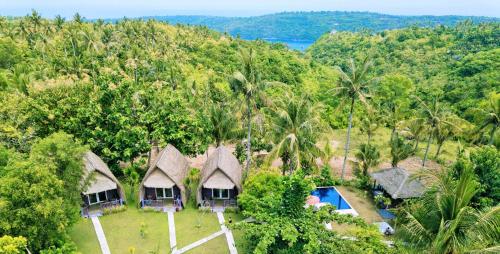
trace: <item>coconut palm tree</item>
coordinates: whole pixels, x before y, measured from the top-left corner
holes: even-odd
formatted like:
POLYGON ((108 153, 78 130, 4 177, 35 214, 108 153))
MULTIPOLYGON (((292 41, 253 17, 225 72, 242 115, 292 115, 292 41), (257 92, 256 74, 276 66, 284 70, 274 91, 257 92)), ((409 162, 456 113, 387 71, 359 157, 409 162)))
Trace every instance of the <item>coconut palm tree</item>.
POLYGON ((438 129, 448 128, 446 127, 453 128, 458 129, 458 128, 453 121, 457 119, 446 107, 442 106, 436 98, 431 102, 433 103, 429 105, 418 97, 415 97, 421 106, 420 111, 420 115, 417 119, 425 123, 428 135, 428 138, 422 166, 425 166, 431 142, 438 129))
POLYGON ((339 86, 335 88, 336 94, 340 96, 350 104, 349 118, 348 123, 347 137, 345 147, 345 154, 342 167, 341 179, 343 180, 344 178, 346 164, 349 151, 350 140, 350 136, 352 125, 352 120, 356 101, 358 100, 365 104, 367 99, 370 85, 370 80, 368 76, 368 72, 372 64, 372 62, 366 57, 361 63, 359 69, 353 59, 351 59, 348 69, 344 71, 339 66, 337 68, 340 74, 340 79, 339 86))
POLYGON ((256 54, 252 48, 246 49, 241 47, 240 54, 240 58, 242 66, 240 70, 235 72, 229 79, 230 86, 233 91, 238 94, 242 94, 245 100, 246 105, 247 131, 247 143, 246 147, 247 153, 246 170, 249 170, 251 159, 251 133, 252 127, 251 123, 252 115, 252 111, 254 100, 266 84, 261 80, 261 76, 256 65, 256 54))
POLYGON ((217 147, 223 142, 231 139, 237 136, 237 128, 238 126, 237 121, 234 120, 234 117, 231 112, 231 107, 228 105, 222 105, 213 103, 215 104, 210 105, 209 112, 209 119, 212 125, 212 136, 214 139, 217 147))
POLYGON ((367 143, 365 144, 361 144, 359 150, 355 155, 357 160, 356 164, 356 168, 361 171, 362 175, 366 177, 367 175, 368 177, 368 170, 373 167, 377 166, 380 162, 380 153, 377 148, 373 145, 367 143))
POLYGON ((462 172, 457 182, 446 172, 430 172, 419 175, 421 177, 427 177, 435 181, 435 185, 425 193, 421 200, 404 208, 402 222, 398 229, 396 236, 405 243, 401 246, 415 253, 441 253, 445 254, 464 253, 498 253, 500 249, 499 243, 500 237, 500 205, 484 210, 477 210, 471 207, 471 200, 479 189, 479 184, 475 181, 472 169, 468 168, 462 172))
POLYGON ((367 143, 369 146, 371 139, 375 133, 375 132, 380 126, 381 120, 382 118, 378 112, 374 109, 370 107, 367 107, 367 110, 365 114, 361 117, 360 126, 360 130, 362 133, 366 133, 367 137, 367 143))
POLYGON ((479 132, 489 131, 489 140, 488 144, 492 145, 494 141, 495 134, 497 130, 500 126, 500 93, 493 93, 489 95, 488 103, 483 107, 478 109, 479 113, 482 119, 481 125, 477 128, 479 132))
POLYGON ((321 121, 319 104, 314 104, 307 98, 294 98, 287 97, 287 99, 280 100, 274 105, 266 110, 271 122, 269 137, 275 145, 268 156, 268 162, 272 161, 278 157, 282 158, 284 165, 283 174, 286 166, 290 173, 301 168, 304 162, 312 165, 315 159, 322 155, 322 150, 315 145, 320 135, 328 133, 328 128, 324 126, 321 121))
POLYGON ((411 144, 407 143, 407 141, 400 137, 399 136, 397 132, 396 132, 392 138, 390 139, 391 155, 392 159, 391 163, 392 167, 397 167, 399 162, 407 158, 414 153, 414 150, 411 144))

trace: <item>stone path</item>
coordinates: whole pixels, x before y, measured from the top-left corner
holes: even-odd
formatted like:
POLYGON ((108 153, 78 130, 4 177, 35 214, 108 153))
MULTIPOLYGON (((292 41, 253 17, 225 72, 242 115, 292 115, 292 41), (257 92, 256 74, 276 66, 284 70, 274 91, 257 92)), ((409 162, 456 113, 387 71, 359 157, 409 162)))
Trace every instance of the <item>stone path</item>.
POLYGON ((173 253, 177 253, 176 233, 175 228, 174 213, 170 211, 170 212, 167 213, 168 218, 169 230, 170 248, 172 252, 173 253))
POLYGON ((230 254, 237 254, 237 250, 235 246, 235 243, 233 235, 231 230, 227 228, 224 224, 225 222, 224 217, 222 212, 217 212, 217 216, 223 232, 225 232, 227 243, 229 248, 230 254))
POLYGON ((92 222, 98 239, 102 253, 105 254, 111 254, 105 235, 99 220, 97 216, 92 216, 91 219, 92 222))

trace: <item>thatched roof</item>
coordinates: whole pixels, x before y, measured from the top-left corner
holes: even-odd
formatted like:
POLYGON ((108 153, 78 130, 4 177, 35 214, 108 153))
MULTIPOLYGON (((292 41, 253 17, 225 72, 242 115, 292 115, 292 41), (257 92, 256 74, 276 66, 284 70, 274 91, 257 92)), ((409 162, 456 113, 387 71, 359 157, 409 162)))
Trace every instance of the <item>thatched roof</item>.
POLYGON ((89 176, 92 177, 88 187, 84 194, 93 193, 109 190, 117 188, 121 198, 124 199, 125 195, 124 194, 123 189, 119 182, 108 167, 101 158, 92 152, 90 150, 84 154, 84 169, 83 179, 87 179, 89 176))
POLYGON ((182 191, 184 191, 184 186, 183 181, 187 173, 189 165, 185 157, 173 146, 169 144, 163 149, 160 152, 147 171, 140 185, 140 197, 142 197, 144 187, 157 188, 170 188, 175 185, 182 191))
POLYGON ((421 182, 417 179, 411 179, 410 175, 405 169, 396 167, 397 168, 390 168, 381 170, 370 174, 372 178, 376 181, 376 183, 383 187, 386 192, 394 199, 403 198, 407 198, 420 197, 425 189, 421 182))
POLYGON ((242 168, 237 159, 227 148, 223 146, 219 146, 212 154, 207 160, 203 167, 201 171, 201 179, 199 189, 203 186, 207 188, 226 188, 230 189, 231 186, 232 188, 236 187, 240 193, 242 188, 241 186, 242 168))

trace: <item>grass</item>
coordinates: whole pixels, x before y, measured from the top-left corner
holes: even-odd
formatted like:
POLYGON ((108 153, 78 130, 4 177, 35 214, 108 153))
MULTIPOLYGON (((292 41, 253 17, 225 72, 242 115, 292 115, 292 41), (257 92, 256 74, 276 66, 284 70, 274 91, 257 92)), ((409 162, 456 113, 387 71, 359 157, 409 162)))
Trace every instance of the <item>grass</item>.
POLYGON ((70 236, 77 246, 79 252, 86 254, 87 253, 101 253, 101 251, 96 234, 95 233, 94 228, 90 219, 81 218, 73 227, 70 232, 70 236))
MULTIPOLYGON (((224 234, 222 235, 217 237, 193 249, 186 252, 184 253, 193 254, 215 254, 213 253, 222 254, 228 254, 229 252, 229 248, 227 247, 227 243, 225 235, 224 234)), ((245 254, 241 252, 237 253, 243 254, 245 254)))
MULTIPOLYGON (((208 236, 221 230, 216 214, 211 212, 203 213, 200 212, 196 209, 191 208, 187 208, 180 212, 175 213, 174 215, 176 230, 177 243, 178 249, 184 247, 189 244, 199 240, 208 236)), ((212 245, 213 249, 208 249, 208 247, 205 249, 212 251, 206 253, 218 253, 227 249, 227 244, 219 246, 213 246, 212 245)))
MULTIPOLYGON (((381 155, 381 162, 391 161, 389 140, 391 133, 391 129, 380 127, 376 132, 371 139, 371 143, 379 148, 381 155)), ((335 156, 344 156, 344 148, 346 140, 347 129, 339 129, 337 130, 333 130, 331 138, 335 141, 333 152, 335 156)), ((447 140, 443 145, 439 158, 445 161, 454 161, 459 145, 456 141, 447 140)), ((366 134, 360 132, 359 128, 353 128, 351 131, 350 152, 350 156, 354 156, 354 151, 358 148, 360 144, 365 143, 367 138, 366 134)), ((419 143, 417 154, 418 157, 423 158, 426 146, 426 139, 420 138, 422 139, 419 143)), ((428 155, 428 159, 435 160, 434 156, 437 150, 438 145, 435 143, 431 143, 430 149, 428 155)))
POLYGON ((110 248, 115 253, 129 253, 129 248, 135 248, 135 254, 146 254, 157 249, 161 253, 170 253, 168 222, 166 213, 143 212, 134 207, 130 207, 127 211, 120 213, 99 217, 110 248), (141 224, 144 224, 146 233, 144 239, 140 234, 141 224))
MULTIPOLYGON (((232 230, 234 239, 235 241, 236 247, 239 253, 243 254, 246 253, 248 244, 247 240, 244 236, 244 231, 240 229, 235 229, 237 230, 232 230)), ((241 213, 235 213, 237 214, 231 213, 225 213, 224 215, 226 223, 227 224, 230 217, 232 218, 233 224, 241 221, 245 219, 241 213)))
POLYGON ((378 214, 377 209, 371 198, 363 191, 350 186, 336 186, 336 188, 341 194, 358 213, 360 217, 364 219, 369 224, 376 222, 380 222, 384 219, 378 214))

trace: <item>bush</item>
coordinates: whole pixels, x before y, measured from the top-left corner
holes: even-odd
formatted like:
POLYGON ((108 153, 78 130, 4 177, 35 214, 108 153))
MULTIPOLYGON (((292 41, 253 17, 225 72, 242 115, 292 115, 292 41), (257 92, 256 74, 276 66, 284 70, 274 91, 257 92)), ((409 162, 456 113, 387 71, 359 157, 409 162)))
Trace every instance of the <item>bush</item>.
POLYGON ((316 186, 332 186, 337 185, 340 183, 339 179, 334 178, 331 173, 331 168, 327 165, 326 165, 321 168, 321 170, 320 175, 314 176, 313 178, 313 182, 314 182, 316 186))
POLYGON ((224 212, 227 213, 237 213, 239 212, 239 208, 237 207, 229 207, 225 208, 224 212))
POLYGON ((108 208, 103 209, 103 215, 107 215, 112 214, 123 212, 127 210, 127 206, 122 205, 120 206, 116 206, 108 208))
POLYGON ((198 209, 199 212, 204 213, 211 212, 211 207, 205 206, 200 206, 198 209))
POLYGON ((187 176, 184 180, 184 184, 186 188, 186 192, 187 202, 186 207, 190 206, 195 208, 197 204, 196 203, 196 191, 198 187, 200 179, 200 170, 196 168, 192 168, 189 172, 187 176))
POLYGON ((157 209, 153 207, 144 207, 140 210, 142 210, 142 212, 149 213, 156 213, 163 212, 159 209, 157 209))

